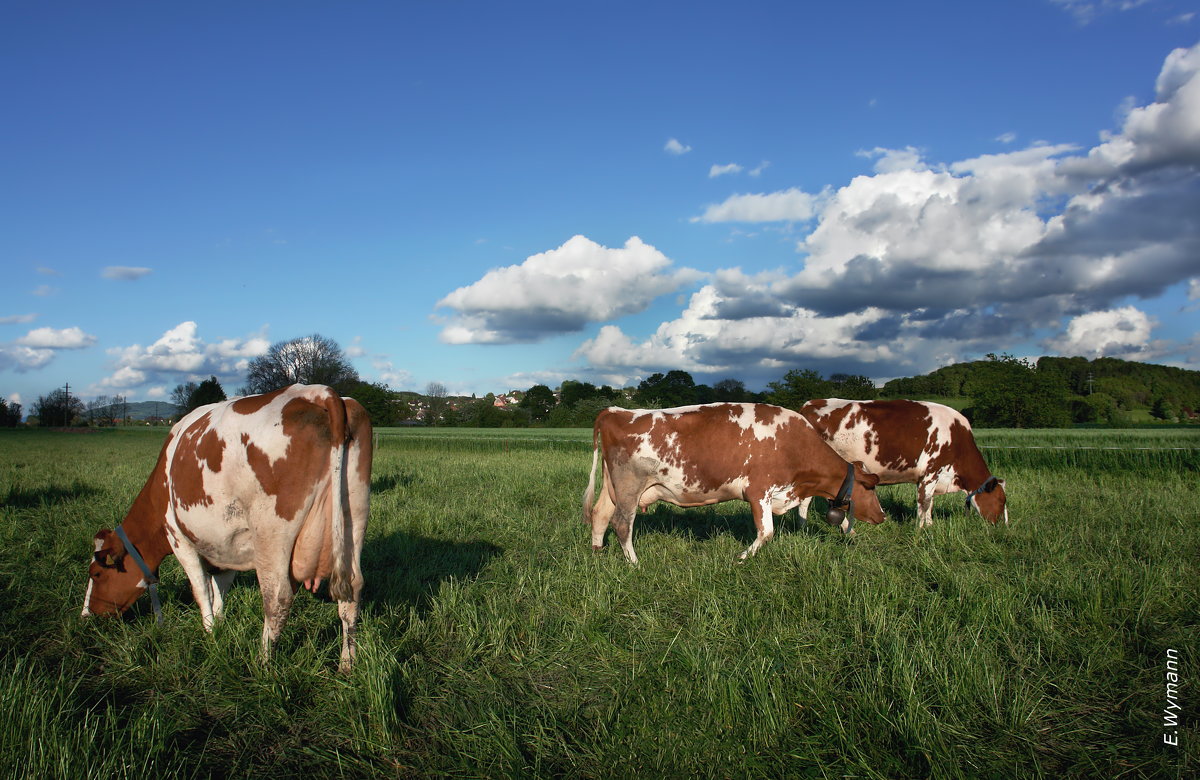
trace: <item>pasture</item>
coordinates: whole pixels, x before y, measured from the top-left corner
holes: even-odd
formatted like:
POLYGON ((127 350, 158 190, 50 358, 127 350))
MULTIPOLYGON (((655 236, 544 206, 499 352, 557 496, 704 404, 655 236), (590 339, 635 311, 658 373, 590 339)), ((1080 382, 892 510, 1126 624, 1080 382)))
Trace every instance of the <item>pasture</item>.
POLYGON ((994 528, 964 510, 961 494, 937 499, 932 529, 916 530, 913 486, 882 488, 881 501, 892 520, 846 541, 817 518, 804 526, 791 512, 756 558, 738 566, 734 559, 755 535, 747 505, 735 502, 687 511, 658 504, 635 521, 639 567, 628 566, 611 538, 605 553, 593 555, 579 505, 591 460, 590 431, 388 430, 378 431, 358 665, 349 676, 338 675, 339 628, 333 603, 301 591, 269 665, 258 663, 263 610, 253 574, 239 575, 216 635, 205 635, 185 577, 173 556, 161 568, 164 623, 156 624, 145 598, 123 619, 79 619, 93 532, 119 522, 153 466, 165 431, 118 430, 83 435, 37 431, 0 432, 0 627, 0 775, 53 777, 618 777, 651 776, 756 777, 1195 776, 1200 770, 1200 591, 1200 435, 1192 431, 978 431, 986 459, 1008 486, 1011 526, 994 528), (1166 727, 1168 650, 1178 654, 1180 725, 1166 727))

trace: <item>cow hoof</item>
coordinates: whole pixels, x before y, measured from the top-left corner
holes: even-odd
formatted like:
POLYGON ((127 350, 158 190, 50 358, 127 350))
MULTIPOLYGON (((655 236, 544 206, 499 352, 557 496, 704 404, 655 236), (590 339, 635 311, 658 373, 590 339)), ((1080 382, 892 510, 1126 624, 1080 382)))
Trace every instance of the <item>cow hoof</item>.
POLYGON ((593 553, 599 553, 603 552, 604 548, 602 545, 593 545, 592 548, 593 553))

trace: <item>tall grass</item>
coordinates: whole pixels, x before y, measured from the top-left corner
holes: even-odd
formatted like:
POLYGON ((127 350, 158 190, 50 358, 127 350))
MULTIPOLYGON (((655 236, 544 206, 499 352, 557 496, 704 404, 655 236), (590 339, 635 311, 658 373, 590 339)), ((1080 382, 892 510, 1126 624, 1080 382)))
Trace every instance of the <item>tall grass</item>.
POLYGON ((682 776, 1190 776, 1200 769, 1196 703, 1200 541, 1197 455, 1139 465, 1114 461, 1072 462, 1064 450, 984 451, 1009 488, 1011 526, 994 528, 963 510, 961 495, 938 499, 932 529, 917 530, 912 486, 880 489, 890 523, 863 528, 851 544, 816 520, 784 519, 777 537, 748 563, 734 562, 754 534, 747 506, 738 502, 687 511, 658 504, 635 521, 639 567, 628 566, 615 545, 595 556, 578 514, 589 463, 590 433, 434 439, 381 431, 364 568, 367 580, 358 665, 348 677, 336 674, 340 630, 332 603, 302 592, 269 665, 257 660, 262 610, 253 576, 239 576, 217 635, 204 635, 185 578, 173 558, 163 566, 164 623, 157 625, 143 603, 125 620, 79 620, 91 534, 118 521, 153 465, 162 434, 0 434, 0 626, 9 640, 0 660, 0 774, 87 777, 316 775, 357 777, 682 776), (1181 651, 1184 712, 1178 748, 1162 744, 1167 647, 1181 651))

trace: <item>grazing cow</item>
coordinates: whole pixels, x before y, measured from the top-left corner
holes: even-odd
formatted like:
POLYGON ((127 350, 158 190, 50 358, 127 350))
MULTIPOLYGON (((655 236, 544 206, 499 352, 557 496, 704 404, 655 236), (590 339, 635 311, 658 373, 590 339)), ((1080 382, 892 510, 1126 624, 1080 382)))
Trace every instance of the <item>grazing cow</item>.
POLYGON ((736 499, 749 502, 757 531, 756 539, 740 556, 744 561, 774 535, 773 515, 782 514, 808 496, 819 495, 836 500, 828 519, 848 533, 852 530, 853 513, 876 525, 885 519, 873 489, 878 479, 839 457, 798 413, 777 406, 746 403, 719 403, 662 410, 628 410, 612 406, 599 413, 594 423, 592 468, 583 498, 584 522, 591 522, 593 550, 600 550, 610 521, 628 561, 638 562, 632 543, 632 527, 637 509, 661 500, 688 508, 736 499), (597 460, 602 449, 604 486, 592 506, 597 460))
MULTIPOLYGON (((959 491, 967 492, 966 504, 994 524, 1001 520, 1008 522, 1004 482, 992 475, 975 443, 969 422, 957 411, 941 404, 903 400, 883 401, 850 401, 839 399, 816 399, 806 403, 799 411, 843 458, 861 461, 869 471, 879 476, 880 484, 917 483, 919 528, 932 525, 932 504, 935 495, 959 491)), ((808 506, 806 501, 799 510, 803 516, 808 506)))
POLYGON ((149 588, 157 614, 156 572, 163 559, 173 551, 189 579, 206 630, 212 631, 214 620, 222 615, 224 597, 238 571, 256 569, 264 607, 263 660, 269 656, 271 642, 278 637, 297 589, 302 583, 314 593, 323 578, 328 578, 330 595, 336 599, 344 633, 340 667, 347 671, 355 658, 355 631, 363 582, 360 560, 369 507, 372 431, 367 414, 357 402, 339 397, 332 389, 319 385, 293 385, 267 394, 249 396, 200 407, 173 426, 152 472, 120 526, 97 533, 82 616, 121 613, 149 588))

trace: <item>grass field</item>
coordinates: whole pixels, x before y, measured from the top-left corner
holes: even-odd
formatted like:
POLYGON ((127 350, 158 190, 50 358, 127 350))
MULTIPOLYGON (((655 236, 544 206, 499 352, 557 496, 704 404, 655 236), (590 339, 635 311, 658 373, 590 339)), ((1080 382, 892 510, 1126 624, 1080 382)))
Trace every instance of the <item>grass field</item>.
POLYGON ((754 535, 747 505, 738 502, 687 511, 659 505, 636 520, 640 567, 627 566, 615 545, 595 556, 579 514, 590 461, 590 431, 380 430, 364 569, 367 578, 358 667, 347 677, 336 673, 340 631, 333 604, 302 591, 270 664, 259 663, 262 606, 253 575, 240 575, 216 635, 204 634, 186 579, 173 557, 161 569, 165 622, 156 624, 144 599, 126 619, 79 619, 92 534, 119 521, 154 464, 163 431, 111 431, 85 435, 31 431, 0 433, 0 625, 7 640, 0 661, 0 777, 651 777, 1196 776, 1200 769, 1200 521, 1200 436, 1190 431, 979 431, 992 470, 1007 480, 1012 525, 994 528, 963 511, 961 495, 937 499, 932 529, 916 530, 913 486, 880 489, 889 523, 863 527, 851 544, 816 520, 804 527, 791 515, 753 561, 733 562, 754 535), (1168 650, 1178 654, 1180 726, 1166 727, 1168 650))

